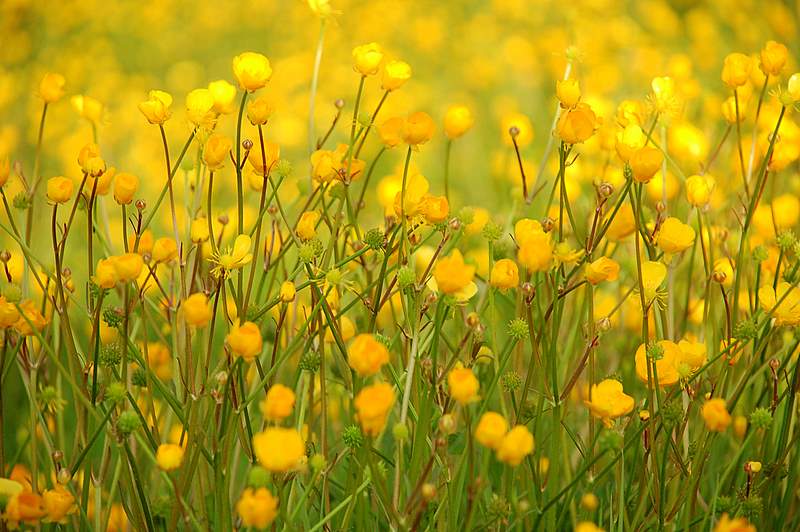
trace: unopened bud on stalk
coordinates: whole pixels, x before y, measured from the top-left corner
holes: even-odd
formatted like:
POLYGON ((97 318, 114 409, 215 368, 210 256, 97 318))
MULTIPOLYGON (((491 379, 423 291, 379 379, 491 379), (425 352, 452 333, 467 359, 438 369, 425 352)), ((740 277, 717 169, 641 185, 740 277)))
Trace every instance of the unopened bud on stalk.
POLYGON ((242 142, 242 147, 246 150, 251 150, 253 146, 253 144, 252 140, 248 139, 244 139, 242 142))
POLYGON ((227 225, 229 222, 229 218, 227 214, 221 214, 218 218, 218 222, 223 225, 227 225))
POLYGON ((553 219, 549 217, 545 217, 542 221, 541 224, 543 229, 545 233, 547 233, 553 230, 555 223, 553 219))
POLYGON ((520 133, 520 129, 516 126, 511 126, 509 129, 509 134, 510 134, 512 138, 516 138, 520 133))
POLYGON ((456 422, 454 417, 450 414, 445 414, 439 419, 438 424, 439 429, 442 434, 449 435, 454 433, 456 429, 456 422))
POLYGON ((146 208, 146 203, 144 200, 140 199, 135 201, 135 205, 136 209, 141 212, 142 211, 146 208))
POLYGON ((338 109, 340 110, 344 108, 345 104, 345 103, 344 99, 340 98, 339 98, 334 101, 334 106, 338 109))
POLYGON ((611 196, 614 192, 614 188, 612 184, 606 182, 602 182, 598 187, 598 192, 601 198, 607 198, 611 196))

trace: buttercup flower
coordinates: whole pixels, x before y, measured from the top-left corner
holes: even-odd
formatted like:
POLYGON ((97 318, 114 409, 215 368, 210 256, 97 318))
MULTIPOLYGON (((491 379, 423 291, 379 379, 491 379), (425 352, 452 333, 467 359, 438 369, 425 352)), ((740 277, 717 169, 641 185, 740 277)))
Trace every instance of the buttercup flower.
POLYGON ((229 114, 235 111, 236 103, 236 87, 225 80, 218 80, 209 82, 208 89, 212 96, 213 100, 213 109, 216 114, 229 114))
POLYGON ((278 514, 278 499, 274 497, 267 488, 262 487, 257 489, 249 488, 245 489, 236 504, 236 511, 242 520, 242 524, 247 527, 253 527, 259 529, 266 529, 274 520, 278 514))
POLYGON ((775 76, 780 75, 788 59, 788 50, 786 46, 770 39, 765 45, 760 52, 760 62, 759 67, 765 75, 771 75, 775 76))
POLYGON ((491 272, 490 281, 491 286, 504 290, 513 288, 519 285, 519 271, 515 262, 509 259, 499 259, 494 265, 491 272))
POLYGON ((261 411, 265 419, 273 421, 280 421, 291 415, 295 402, 295 394, 291 389, 281 384, 275 384, 269 388, 265 398, 260 405, 261 411))
POLYGON ((432 138, 435 131, 435 124, 433 120, 427 113, 421 112, 416 112, 409 115, 403 123, 402 136, 404 142, 412 146, 418 146, 426 143, 432 138))
POLYGON ((252 261, 251 244, 251 236, 242 234, 236 237, 232 248, 228 248, 224 251, 220 251, 209 259, 215 265, 211 272, 217 277, 229 275, 230 271, 241 268, 252 261))
POLYGON ((776 290, 771 283, 761 287, 758 292, 760 306, 766 312, 770 312, 775 321, 775 326, 793 326, 800 325, 800 288, 794 287, 789 283, 785 281, 778 282, 776 290))
POLYGON ((70 100, 73 107, 81 117, 96 125, 100 123, 104 112, 104 105, 96 99, 86 95, 75 95, 70 100))
POLYGON ((404 61, 393 60, 386 63, 384 67, 382 79, 382 88, 387 91, 392 91, 398 89, 411 77, 412 73, 411 67, 404 61))
POLYGON ((730 518, 728 514, 724 512, 715 526, 714 532, 757 532, 756 527, 749 523, 745 517, 740 517, 730 518))
POLYGON ((59 485, 53 489, 45 490, 42 495, 42 501, 45 513, 44 522, 64 524, 68 522, 67 517, 77 511, 77 505, 73 496, 69 491, 59 485))
POLYGON ((124 283, 136 280, 139 276, 144 266, 144 263, 141 255, 137 253, 127 253, 122 255, 116 256, 109 259, 114 269, 116 276, 119 281, 124 283))
POLYGON ((382 431, 386 424, 387 419, 395 400, 395 395, 392 386, 386 383, 380 383, 364 387, 355 398, 354 403, 357 418, 364 433, 369 436, 377 436, 382 431))
POLYGON ((247 116, 252 125, 263 125, 267 123, 274 111, 272 100, 266 95, 260 95, 247 103, 247 116))
POLYGON ((715 179, 711 175, 705 174, 703 175, 694 175, 687 178, 685 183, 687 200, 690 204, 696 207, 703 207, 710 201, 711 195, 716 185, 715 179))
POLYGON ((174 238, 167 237, 163 237, 156 240, 154 243, 152 251, 152 259, 157 263, 166 263, 178 257, 178 248, 177 243, 174 238))
POLYGON ((272 69, 269 61, 264 55, 253 52, 245 52, 234 57, 232 64, 234 75, 241 89, 251 92, 255 91, 266 86, 272 75, 272 69))
POLYGON ((184 448, 178 445, 167 443, 159 445, 156 454, 156 461, 160 469, 164 471, 171 471, 179 468, 183 460, 184 454, 184 448))
POLYGON ((644 146, 634 151, 629 161, 630 166, 635 180, 641 183, 648 183, 655 175, 661 169, 664 158, 661 150, 651 146, 644 146))
POLYGON ((46 73, 41 80, 39 86, 38 94, 46 104, 55 103, 63 97, 65 91, 64 89, 66 82, 65 78, 61 74, 55 73, 46 73))
POLYGON ((620 268, 619 264, 614 260, 607 257, 601 257, 586 265, 586 278, 591 284, 596 285, 604 281, 613 281, 617 279, 619 274, 620 268))
POLYGON ((171 116, 171 112, 170 108, 172 104, 173 100, 172 96, 168 93, 158 90, 151 90, 148 94, 148 100, 138 104, 139 110, 151 124, 162 124, 168 120, 171 116))
POLYGON ((720 398, 715 398, 706 401, 702 408, 702 416, 708 429, 715 432, 724 432, 730 424, 732 420, 731 416, 728 412, 725 400, 720 398))
POLYGON ((137 177, 128 173, 120 173, 115 176, 113 194, 116 201, 121 205, 127 205, 131 203, 138 189, 139 181, 137 177))
POLYGON ((444 131, 446 136, 450 139, 455 139, 460 137, 472 128, 474 124, 474 118, 472 113, 468 107, 464 105, 454 105, 447 109, 444 119, 444 131))
POLYGON ((212 125, 216 115, 214 111, 215 101, 213 96, 210 90, 203 88, 191 90, 186 98, 186 107, 187 117, 190 122, 196 126, 200 126, 208 128, 212 125))
POLYGON ((446 294, 454 294, 466 288, 472 283, 475 272, 475 267, 464 263, 463 257, 460 251, 456 249, 452 252, 450 256, 438 259, 433 271, 434 277, 439 290, 446 294))
POLYGON ((509 426, 507 421, 501 414, 494 412, 486 412, 481 417, 475 430, 475 437, 478 442, 487 447, 494 450, 498 449, 502 442, 504 437, 508 431, 509 426))
POLYGON ((74 188, 74 184, 71 179, 59 176, 51 178, 47 181, 47 197, 53 204, 63 204, 68 202, 72 195, 74 188))
POLYGON ((584 402, 594 416, 602 419, 605 425, 609 427, 612 426, 612 420, 630 413, 633 409, 634 405, 634 399, 623 392, 623 387, 622 383, 614 379, 605 379, 599 383, 591 386, 591 400, 584 402))
POLYGON ((594 112, 588 104, 583 103, 579 103, 574 107, 562 112, 558 120, 556 130, 558 137, 564 142, 568 144, 576 144, 584 142, 591 137, 598 126, 598 119, 594 112))
POLYGON ((450 394, 460 405, 465 405, 478 400, 479 383, 472 369, 463 367, 456 367, 449 372, 447 378, 450 394))
POLYGON ((281 286, 279 295, 282 302, 287 303, 294 301, 296 294, 296 289, 294 283, 290 281, 284 281, 281 286))
POLYGON ((380 46, 376 43, 372 42, 367 44, 361 45, 354 48, 352 54, 354 62, 354 70, 363 76, 367 76, 376 74, 383 59, 383 52, 380 46))
POLYGON ((581 92, 578 80, 574 79, 568 79, 566 80, 559 80, 556 84, 556 94, 562 108, 567 109, 575 107, 581 99, 581 92))
POLYGON ((721 76, 722 81, 731 89, 735 89, 747 83, 752 66, 751 59, 747 55, 740 53, 731 53, 725 58, 721 76))
POLYGON ((290 428, 270 427, 253 436, 253 447, 256 457, 261 465, 271 472, 286 472, 297 468, 305 454, 305 446, 302 438, 296 429, 290 428))
POLYGON ((649 348, 642 343, 637 350, 635 356, 635 367, 638 377, 645 383, 649 383, 650 379, 660 387, 668 386, 676 383, 681 376, 678 370, 678 368, 683 358, 682 352, 678 345, 673 342, 666 340, 662 340, 657 343, 658 349, 649 348), (658 351, 659 357, 651 362, 648 359, 649 353, 653 351, 658 351))
POLYGON ((213 315, 213 311, 205 294, 199 292, 191 295, 183 301, 182 306, 183 314, 187 324, 194 327, 204 327, 209 323, 213 315))
POLYGON ((508 432, 503 438, 497 450, 497 459, 509 465, 518 466, 526 456, 532 453, 534 448, 534 437, 524 425, 517 425, 508 432))
POLYGON ((359 375, 365 377, 373 375, 379 371, 383 365, 389 363, 389 353, 386 347, 380 342, 376 340, 372 334, 359 334, 353 341, 348 350, 348 362, 350 366, 359 375))
POLYGON ((694 242, 696 235, 694 229, 690 226, 673 217, 668 217, 662 224, 659 230, 656 238, 656 242, 661 249, 667 254, 674 254, 679 253, 691 247, 694 242))
POLYGON ((226 342, 235 356, 243 358, 247 362, 251 362, 261 353, 263 342, 260 330, 256 324, 248 321, 241 324, 237 320, 232 324, 231 329, 225 338, 226 342))
POLYGON ((232 141, 227 137, 213 132, 206 141, 203 151, 203 160, 208 168, 213 171, 220 169, 228 158, 232 147, 232 141))
POLYGON ((302 214, 297 226, 296 232, 299 238, 306 240, 310 240, 316 236, 316 225, 320 218, 320 213, 316 211, 307 211, 302 214))

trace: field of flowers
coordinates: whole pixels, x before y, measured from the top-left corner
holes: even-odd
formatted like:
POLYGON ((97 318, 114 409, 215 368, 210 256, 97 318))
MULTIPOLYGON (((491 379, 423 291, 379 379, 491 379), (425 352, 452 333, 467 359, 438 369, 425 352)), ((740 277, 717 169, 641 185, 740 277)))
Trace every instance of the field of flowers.
POLYGON ((244 530, 311 531, 386 530, 766 531, 800 529, 800 330, 800 177, 798 2, 769 0, 582 0, 566 3, 553 0, 243 0, 233 3, 180 0, 2 0, 0 9, 0 530, 244 530))

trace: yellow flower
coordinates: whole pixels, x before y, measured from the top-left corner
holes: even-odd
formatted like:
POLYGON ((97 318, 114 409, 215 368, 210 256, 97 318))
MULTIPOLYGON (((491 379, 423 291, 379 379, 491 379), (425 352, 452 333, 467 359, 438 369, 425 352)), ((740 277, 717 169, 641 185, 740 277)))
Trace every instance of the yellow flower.
POLYGON ((85 197, 90 197, 93 191, 97 197, 107 195, 111 188, 114 177, 116 174, 116 169, 112 167, 113 168, 109 168, 98 177, 94 177, 87 175, 85 184, 82 193, 85 197))
POLYGON ((6 503, 3 515, 3 519, 12 530, 17 528, 20 522, 31 525, 36 524, 45 514, 44 502, 42 498, 39 494, 28 491, 21 491, 11 496, 6 503))
POLYGON ((507 420, 499 413, 489 411, 482 415, 475 430, 475 437, 477 441, 486 447, 495 450, 500 446, 509 428, 507 420))
POLYGON ((261 95, 247 103, 247 116, 252 125, 263 125, 267 123, 274 111, 272 100, 266 95, 261 95))
POLYGON ((769 39, 760 53, 760 62, 759 67, 765 75, 771 75, 775 76, 780 75, 788 59, 788 51, 787 46, 769 39))
POLYGON ((702 175, 693 175, 686 179, 686 194, 688 202, 695 207, 703 207, 710 201, 712 193, 716 185, 715 179, 711 175, 706 174, 702 175))
POLYGON ((96 99, 85 95, 75 95, 70 100, 73 107, 81 117, 96 125, 100 123, 104 109, 104 107, 102 103, 96 99))
POLYGON ((127 205, 131 203, 138 189, 139 181, 137 177, 128 173, 120 173, 115 176, 113 194, 116 201, 121 205, 127 205))
POLYGON ((490 277, 490 286, 504 290, 517 287, 519 284, 519 272, 517 264, 513 261, 509 259, 499 259, 493 266, 490 277))
POLYGON ((497 459, 507 464, 514 466, 518 466, 526 456, 532 453, 534 449, 534 438, 525 425, 517 425, 504 436, 497 450, 497 459))
POLYGON ((703 406, 701 412, 707 429, 714 432, 724 432, 731 423, 732 419, 727 409, 725 400, 720 398, 715 398, 706 401, 703 406))
POLYGON ((261 145, 255 146, 250 151, 248 155, 248 160, 257 176, 263 185, 263 176, 268 175, 280 159, 280 147, 277 143, 269 141, 264 141, 264 152, 262 157, 261 145))
POLYGON ((173 99, 170 94, 159 90, 151 90, 148 94, 148 100, 138 104, 139 110, 151 124, 162 124, 170 118, 172 113, 170 109, 173 99))
POLYGON ((77 512, 77 506, 73 495, 62 486, 58 485, 53 489, 44 491, 42 498, 43 505, 46 515, 44 522, 66 524, 67 522, 67 516, 77 512))
POLYGON ((449 372, 447 379, 451 397, 461 405, 465 405, 478 400, 479 383, 472 369, 463 367, 456 367, 449 372))
POLYGON ((285 472, 295 469, 305 455, 305 445, 300 434, 296 429, 290 428, 271 427, 253 436, 253 446, 256 457, 261 465, 271 472, 285 472))
POLYGON ((211 272, 217 277, 227 276, 231 270, 241 268, 252 261, 251 245, 251 239, 249 235, 241 234, 236 237, 232 248, 227 248, 224 252, 220 251, 209 259, 215 265, 211 272))
POLYGON ((373 75, 377 73, 383 58, 383 52, 380 46, 376 43, 372 42, 367 44, 361 45, 354 48, 352 54, 354 62, 354 70, 364 76, 373 75))
POLYGON ((652 93, 650 100, 656 112, 667 117, 674 116, 680 112, 681 106, 681 102, 677 94, 675 84, 675 80, 667 76, 653 78, 651 82, 652 93))
POLYGON ((713 532, 757 532, 756 527, 748 522, 748 520, 744 517, 736 517, 731 519, 726 512, 720 518, 715 527, 713 532))
POLYGON ((475 272, 475 267, 464 263, 463 257, 460 251, 456 249, 447 257, 443 257, 437 260, 433 274, 439 290, 446 294, 454 294, 465 288, 472 283, 475 272))
POLYGON ((512 113, 504 116, 501 125, 501 135, 504 143, 513 147, 513 143, 510 132, 514 127, 517 134, 515 138, 517 146, 521 148, 527 146, 533 141, 534 135, 533 127, 530 120, 527 116, 520 113, 512 113))
POLYGON ((586 265, 586 278, 592 285, 596 285, 604 281, 613 281, 617 279, 619 274, 620 268, 619 264, 614 260, 607 257, 600 257, 600 258, 586 265))
POLYGON ((725 58, 721 76, 722 81, 731 89, 735 89, 747 83, 749 79, 752 66, 750 57, 741 53, 731 53, 725 58))
POLYGON ((236 109, 236 95, 237 91, 235 86, 225 80, 217 80, 209 83, 208 89, 212 96, 214 101, 213 108, 214 112, 218 114, 230 114, 236 109))
POLYGON ((47 184, 47 197, 49 201, 55 204, 63 204, 69 201, 72 195, 74 187, 74 184, 72 180, 65 177, 59 176, 48 179, 47 184))
POLYGON ((634 151, 629 161, 634 180, 641 183, 648 183, 662 167, 664 156, 660 150, 651 146, 644 146, 634 151))
POLYGON ((529 272, 546 271, 552 267, 554 256, 554 249, 551 240, 551 235, 542 231, 533 231, 522 239, 517 238, 517 242, 520 247, 517 254, 517 259, 520 264, 526 267, 529 272))
POLYGON ((115 271, 118 281, 125 283, 136 280, 144 267, 144 263, 141 255, 137 253, 126 253, 109 259, 115 271))
POLYGON ((427 142, 432 138, 435 132, 435 124, 432 118, 426 112, 416 112, 409 115, 404 122, 401 135, 404 142, 412 146, 418 146, 427 142))
POLYGON ((577 249, 571 248, 567 242, 559 242, 554 249, 554 257, 558 265, 559 264, 565 264, 570 265, 576 263, 582 256, 584 252, 583 249, 577 249))
POLYGON ((213 311, 205 294, 199 292, 191 295, 184 300, 181 306, 186 323, 191 326, 196 327, 204 327, 209 323, 213 315, 213 311))
POLYGON ((303 240, 308 240, 313 239, 316 235, 316 225, 320 218, 320 213, 316 211, 306 211, 301 216, 296 228, 296 232, 299 238, 303 240))
POLYGON ((634 398, 624 393, 622 383, 614 379, 605 379, 599 383, 591 386, 591 401, 583 401, 594 416, 603 420, 604 424, 608 427, 612 426, 612 420, 628 414, 633 410, 634 404, 634 398))
POLYGON ((581 91, 578 80, 574 79, 568 79, 566 80, 560 80, 556 82, 556 95, 562 108, 567 109, 575 107, 581 99, 581 91))
POLYGON ((424 200, 424 216, 427 222, 431 224, 435 224, 440 223, 446 220, 449 214, 450 209, 448 199, 444 196, 435 196, 427 195, 424 200))
POLYGON ((376 340, 373 334, 359 334, 353 341, 348 350, 348 363, 359 376, 366 377, 378 373, 383 365, 389 363, 389 353, 384 344, 376 340))
POLYGON ((387 383, 380 383, 364 387, 359 393, 354 400, 354 406, 356 410, 356 416, 361 426, 364 433, 369 436, 377 436, 382 431, 386 424, 387 419, 394 403, 395 397, 394 391, 391 385, 387 383))
POLYGON ((148 364, 154 372, 157 378, 165 381, 172 378, 173 361, 170 349, 164 344, 160 342, 147 342, 146 347, 148 364))
POLYGON ((712 269, 712 279, 721 284, 727 288, 733 285, 735 279, 734 264, 732 260, 726 257, 723 257, 715 260, 712 269))
POLYGON ((777 229, 788 229, 796 225, 800 216, 800 200, 795 194, 782 194, 774 199, 771 204, 770 215, 771 221, 777 229))
POLYGON ((178 248, 177 243, 174 238, 166 237, 158 238, 154 243, 152 253, 152 259, 157 263, 166 263, 178 257, 178 248))
POLYGON ((582 521, 577 524, 573 532, 604 532, 606 531, 602 528, 589 521, 582 521))
POLYGON ((647 137, 637 123, 630 123, 622 131, 617 134, 615 148, 620 158, 623 162, 629 162, 634 153, 646 145, 647 137))
POLYGON ((188 120, 196 126, 211 127, 216 117, 214 110, 215 100, 210 90, 204 88, 200 88, 190 91, 186 98, 186 110, 188 120))
POLYGON ((296 289, 294 283, 290 281, 284 281, 280 288, 280 300, 284 303, 289 303, 295 300, 296 294, 296 289))
POLYGON ((184 449, 182 446, 170 443, 165 443, 158 446, 156 453, 156 462, 161 470, 166 471, 171 471, 179 468, 182 463, 184 456, 184 449))
POLYGON ((269 61, 264 55, 253 52, 245 52, 233 58, 232 65, 234 75, 241 89, 252 92, 264 87, 270 79, 272 75, 272 69, 269 61))
POLYGON ((225 162, 228 158, 232 147, 232 141, 227 137, 217 133, 213 133, 207 138, 203 151, 203 160, 210 171, 214 171, 223 167, 225 162))
POLYGON ((0 296, 0 329, 6 329, 14 325, 19 319, 19 313, 16 307, 13 303, 8 302, 5 296, 0 296))
POLYGON ((656 239, 657 245, 667 254, 674 254, 679 253, 687 249, 693 245, 696 235, 694 229, 690 226, 673 217, 668 217, 662 224, 658 232, 656 239))
POLYGON ((782 281, 777 284, 777 290, 773 288, 771 282, 761 287, 758 292, 760 306, 766 312, 772 312, 772 316, 775 320, 775 326, 793 326, 800 325, 800 288, 794 287, 788 282, 782 281), (779 300, 780 304, 775 308, 779 300))
POLYGON ((707 351, 705 343, 701 342, 695 342, 685 339, 679 341, 678 344, 682 354, 678 367, 679 372, 682 377, 686 377, 698 370, 707 362, 707 351))
POLYGON ((309 6, 313 13, 323 19, 339 13, 338 11, 334 10, 330 4, 330 0, 307 0, 309 6))
POLYGON ((239 321, 235 320, 231 327, 230 331, 226 336, 225 340, 234 356, 241 357, 247 362, 252 362, 261 352, 263 344, 262 336, 258 327, 255 323, 247 321, 240 325, 239 321))
POLYGON ((745 464, 751 473, 758 473, 761 471, 762 467, 762 463, 757 461, 749 461, 745 464))
POLYGON ((593 135, 599 124, 597 117, 589 105, 584 103, 579 103, 574 107, 561 113, 558 120, 556 130, 558 137, 564 142, 568 144, 576 144, 585 142, 593 135))
POLYGON ((648 359, 646 344, 641 344, 637 350, 635 356, 635 369, 638 376, 643 383, 649 383, 648 376, 648 366, 650 366, 650 378, 661 387, 668 386, 677 383, 681 376, 678 369, 683 357, 681 350, 678 345, 673 342, 666 340, 662 340, 658 342, 662 352, 660 358, 654 361, 653 365, 648 359), (651 369, 655 364, 655 372, 651 369))
POLYGON ((412 69, 405 61, 393 60, 386 63, 384 67, 382 79, 382 88, 387 91, 395 90, 401 87, 405 82, 409 80, 412 74, 412 69))
POLYGON ((115 267, 114 266, 112 258, 107 259, 100 259, 97 264, 94 275, 92 278, 93 282, 99 287, 105 289, 110 289, 114 287, 118 280, 115 267))
POLYGON ((270 491, 264 487, 255 489, 251 488, 245 489, 236 504, 236 511, 242 520, 242 524, 246 527, 253 527, 257 529, 266 529, 274 520, 278 514, 278 499, 272 495, 270 491))
POLYGON ((64 88, 66 81, 63 75, 56 73, 46 73, 41 80, 39 86, 38 94, 47 104, 56 102, 62 98, 65 92, 64 88))
POLYGON ((81 148, 78 157, 78 163, 83 172, 93 177, 98 177, 106 171, 106 165, 104 160, 102 159, 98 145, 94 143, 88 143, 81 148))
POLYGON ((460 137, 472 128, 474 124, 474 117, 470 109, 464 105, 453 105, 447 109, 444 119, 444 131, 446 136, 450 139, 455 139, 460 137))
POLYGON ((261 412, 265 419, 272 421, 279 421, 284 419, 290 415, 295 403, 295 393, 289 388, 281 384, 275 384, 269 388, 265 398, 260 404, 261 412))
POLYGON ((415 174, 407 177, 405 196, 403 197, 401 187, 396 193, 394 199, 394 211, 397 216, 404 216, 411 218, 424 212, 425 202, 428 195, 429 183, 427 179, 422 174, 415 174))

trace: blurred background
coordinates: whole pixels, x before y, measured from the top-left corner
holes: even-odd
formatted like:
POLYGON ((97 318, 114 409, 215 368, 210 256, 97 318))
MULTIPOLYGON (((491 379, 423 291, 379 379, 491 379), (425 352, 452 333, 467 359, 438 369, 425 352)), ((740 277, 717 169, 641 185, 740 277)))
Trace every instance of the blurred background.
MULTIPOLYGON (((798 3, 753 0, 694 2, 589 0, 572 2, 516 0, 455 1, 399 0, 331 0, 336 14, 326 21, 315 121, 317 137, 322 135, 335 115, 334 100, 341 97, 347 103, 332 143, 345 142, 358 80, 350 65, 352 47, 372 40, 382 45, 390 58, 406 60, 413 67, 413 80, 388 98, 381 117, 423 109, 439 122, 449 104, 466 103, 476 114, 476 128, 454 146, 452 165, 456 209, 461 204, 503 202, 518 179, 502 125, 503 117, 517 111, 530 117, 536 138, 522 153, 535 174, 556 105, 554 84, 565 72, 567 47, 574 46, 579 57, 572 74, 580 80, 585 100, 613 127, 616 107, 622 99, 645 99, 653 76, 672 75, 685 102, 679 120, 687 122, 696 160, 702 159, 725 125, 719 110, 726 92, 718 76, 724 55, 732 51, 757 52, 768 38, 783 42, 796 53, 798 3)), ((232 80, 231 57, 248 49, 266 54, 273 63, 274 75, 267 89, 277 108, 266 135, 281 145, 282 155, 304 170, 308 154, 309 85, 322 21, 303 0, 243 0, 236 2, 89 0, 76 1, 4 0, 0 4, 0 158, 7 155, 30 173, 42 102, 34 94, 44 72, 60 72, 67 78, 67 95, 89 95, 104 105, 97 129, 97 140, 109 165, 139 175, 147 188, 144 197, 152 198, 163 182, 163 155, 157 129, 147 123, 135 107, 153 87, 175 95, 174 116, 166 125, 172 150, 178 152, 190 130, 182 110, 185 94, 216 79, 232 80)), ((78 179, 77 152, 92 136, 92 125, 65 99, 48 111, 41 176, 64 175, 78 179)), ((414 159, 439 194, 445 140, 441 134, 414 159)), ((369 78, 362 110, 371 113, 381 95, 378 78, 369 78)), ((383 157, 376 177, 393 172, 402 156, 383 157)), ((227 117, 218 128, 232 135, 236 117, 227 117)), ((599 135, 580 149, 591 151, 603 138, 599 135)), ((368 146, 364 158, 369 161, 378 148, 368 146)), ((195 159, 187 155, 187 171, 195 159)), ((11 182, 7 195, 16 195, 11 182)))

